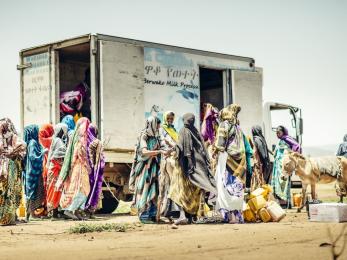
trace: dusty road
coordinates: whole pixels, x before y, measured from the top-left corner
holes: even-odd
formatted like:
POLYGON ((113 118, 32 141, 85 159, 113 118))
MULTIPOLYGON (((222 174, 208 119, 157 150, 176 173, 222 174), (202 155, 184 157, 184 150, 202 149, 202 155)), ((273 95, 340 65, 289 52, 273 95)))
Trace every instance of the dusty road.
MULTIPOLYGON (((330 247, 319 247, 320 243, 329 242, 327 235, 327 227, 333 228, 335 234, 342 228, 343 224, 326 223, 313 223, 308 221, 306 213, 297 213, 292 209, 280 223, 262 223, 237 225, 219 224, 182 226, 177 229, 172 229, 167 224, 138 226, 134 229, 124 232, 108 232, 80 234, 72 234, 68 232, 69 227, 75 226, 78 222, 62 221, 38 220, 30 223, 7 227, 0 227, 0 259, 127 259, 250 259, 331 259, 330 247)), ((90 223, 132 223, 137 222, 137 217, 114 215, 110 215, 106 217, 99 217, 93 221, 86 221, 90 223)), ((347 259, 347 252, 339 259, 347 259)))

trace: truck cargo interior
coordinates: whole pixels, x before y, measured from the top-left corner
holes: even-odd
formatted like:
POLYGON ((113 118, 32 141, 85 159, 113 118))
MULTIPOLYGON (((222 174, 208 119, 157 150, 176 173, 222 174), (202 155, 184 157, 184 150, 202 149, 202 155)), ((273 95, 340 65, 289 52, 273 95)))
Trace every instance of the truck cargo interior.
POLYGON ((211 104, 221 110, 224 106, 223 89, 223 70, 218 70, 200 67, 199 71, 200 79, 200 101, 202 104, 207 103, 211 103, 211 104))
MULTIPOLYGON (((91 97, 90 84, 90 43, 83 43, 85 44, 80 44, 63 48, 59 50, 59 78, 60 94, 70 92, 72 93, 65 98, 71 100, 66 103, 72 105, 72 107, 76 107, 78 102, 75 93, 74 95, 71 91, 81 90, 86 90, 82 100, 83 104, 81 109, 82 115, 86 117, 91 118, 91 114, 90 101, 91 97)), ((60 109, 60 118, 67 114, 60 109)))

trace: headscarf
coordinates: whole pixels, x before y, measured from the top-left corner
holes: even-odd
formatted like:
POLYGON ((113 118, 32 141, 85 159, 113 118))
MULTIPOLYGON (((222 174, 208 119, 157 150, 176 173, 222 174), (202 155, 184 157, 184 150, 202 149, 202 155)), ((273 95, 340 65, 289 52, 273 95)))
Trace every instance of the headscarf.
POLYGON ((9 118, 4 118, 0 120, 0 132, 2 140, 2 144, 1 144, 5 150, 8 147, 12 147, 14 143, 12 143, 16 141, 17 140, 13 140, 17 138, 17 133, 13 123, 12 122, 9 118))
POLYGON ((54 133, 54 129, 52 124, 46 124, 42 125, 39 131, 39 141, 42 146, 47 149, 49 149, 51 145, 52 139, 54 133))
POLYGON ((97 140, 98 132, 97 126, 91 123, 88 128, 87 135, 88 155, 89 163, 91 170, 89 177, 91 186, 91 190, 86 203, 86 208, 93 210, 97 207, 98 201, 102 188, 102 182, 103 172, 105 165, 104 157, 102 150, 102 143, 98 138, 97 140))
POLYGON ((286 142, 289 146, 292 151, 296 152, 301 153, 301 147, 299 143, 293 138, 288 134, 288 129, 281 125, 276 129, 282 131, 283 135, 280 139, 286 142))
POLYGON ((224 108, 220 111, 220 115, 221 121, 229 121, 229 123, 235 125, 235 124, 239 124, 239 121, 237 117, 239 112, 241 111, 241 107, 237 104, 231 104, 224 108))
POLYGON ((26 147, 24 143, 18 140, 16 131, 13 122, 8 118, 4 118, 0 120, 0 176, 3 175, 8 176, 8 164, 9 159, 13 160, 20 159, 20 160, 24 158, 26 153, 26 147))
POLYGON ((217 122, 218 114, 218 110, 210 104, 206 104, 204 116, 202 125, 201 126, 201 134, 205 142, 208 141, 212 144, 214 143, 216 135, 217 127, 218 123, 217 122))
POLYGON ((74 119, 72 115, 67 115, 62 119, 61 123, 63 123, 67 125, 68 129, 68 132, 70 135, 75 128, 75 123, 74 119))
POLYGON ((66 124, 62 123, 58 123, 54 128, 54 134, 52 140, 51 146, 49 152, 47 162, 47 168, 50 163, 51 160, 59 159, 63 159, 65 156, 67 147, 67 142, 68 128, 66 124))
POLYGON ((24 173, 25 187, 25 192, 27 199, 32 199, 36 194, 38 183, 39 178, 42 173, 42 165, 44 157, 44 150, 40 144, 38 138, 39 140, 39 127, 36 125, 30 125, 24 128, 24 140, 27 145, 27 155, 25 159, 25 169, 24 173))
POLYGON ((178 134, 174 126, 174 125, 169 124, 167 120, 167 117, 172 114, 175 118, 175 116, 174 112, 170 111, 166 111, 168 112, 165 112, 163 117, 164 123, 163 122, 162 127, 175 142, 179 141, 178 140, 178 134))
MULTIPOLYGON (((193 143, 192 138, 194 138, 199 142, 203 143, 202 138, 200 134, 196 128, 194 124, 195 124, 195 115, 191 113, 187 113, 183 115, 183 118, 184 128, 181 129, 180 134, 181 139, 179 144, 178 145, 180 150, 182 154, 182 156, 190 157, 192 154, 193 147, 193 143)), ((201 146, 204 147, 204 145, 201 146)))
MULTIPOLYGON (((84 147, 85 151, 87 151, 87 132, 90 122, 89 118, 83 117, 77 121, 76 128, 71 137, 71 141, 68 146, 67 150, 61 170, 59 176, 56 186, 60 186, 65 180, 68 175, 69 175, 70 171, 73 167, 73 158, 78 157, 79 152, 80 153, 79 149, 75 149, 75 148, 79 142, 83 148, 84 147)), ((88 158, 80 158, 83 160, 86 160, 81 162, 84 163, 88 164, 88 158)))
POLYGON ((144 133, 149 137, 158 137, 159 133, 158 128, 158 124, 162 123, 161 122, 159 118, 155 116, 149 116, 146 120, 145 128, 143 129, 143 133, 144 133))
POLYGON ((338 156, 342 156, 347 157, 347 134, 346 134, 343 139, 343 143, 340 144, 336 155, 338 156))
POLYGON ((268 168, 270 164, 270 160, 269 153, 266 141, 264 135, 263 137, 262 128, 258 125, 256 125, 252 127, 252 132, 254 144, 255 145, 259 155, 259 158, 264 168, 268 169, 268 168))

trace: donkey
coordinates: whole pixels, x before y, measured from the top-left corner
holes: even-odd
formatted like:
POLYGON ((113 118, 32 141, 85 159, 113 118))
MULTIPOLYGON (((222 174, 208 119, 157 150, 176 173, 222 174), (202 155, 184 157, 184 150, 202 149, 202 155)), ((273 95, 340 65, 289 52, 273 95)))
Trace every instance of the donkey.
POLYGON ((296 175, 298 175, 302 181, 302 186, 303 200, 300 208, 297 209, 299 213, 305 205, 307 200, 306 195, 306 190, 308 185, 312 185, 311 186, 312 199, 316 200, 316 184, 319 183, 325 184, 337 181, 336 190, 338 196, 340 196, 340 202, 343 203, 343 197, 346 196, 347 180, 347 158, 343 157, 334 156, 330 156, 311 158, 307 158, 299 153, 293 152, 286 152, 283 158, 282 171, 281 178, 286 178, 292 174, 295 170, 296 175))

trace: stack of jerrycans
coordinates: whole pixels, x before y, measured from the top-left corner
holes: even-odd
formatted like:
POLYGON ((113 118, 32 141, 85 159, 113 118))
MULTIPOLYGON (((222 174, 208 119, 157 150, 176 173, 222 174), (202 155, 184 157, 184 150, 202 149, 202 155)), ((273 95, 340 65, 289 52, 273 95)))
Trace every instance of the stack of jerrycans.
POLYGON ((247 204, 244 205, 244 209, 243 213, 245 221, 250 222, 255 222, 260 219, 262 222, 279 221, 285 216, 284 210, 275 202, 271 200, 272 196, 272 188, 268 185, 263 185, 262 187, 255 190, 250 194, 247 204))

